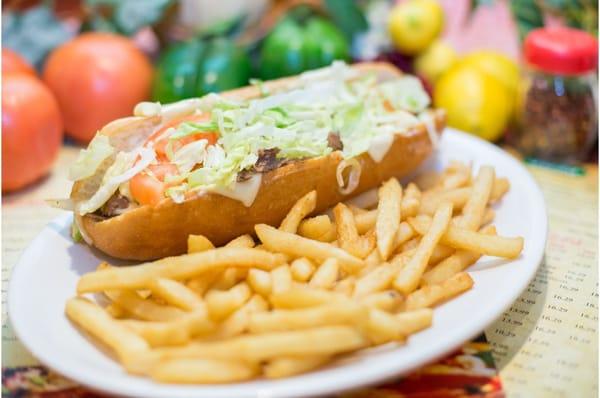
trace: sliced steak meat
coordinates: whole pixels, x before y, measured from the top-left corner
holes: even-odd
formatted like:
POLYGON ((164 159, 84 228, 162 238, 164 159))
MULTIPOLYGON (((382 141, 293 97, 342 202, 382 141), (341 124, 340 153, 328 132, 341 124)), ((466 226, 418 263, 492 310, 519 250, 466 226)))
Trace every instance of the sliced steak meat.
POLYGON ((128 208, 130 204, 130 202, 128 198, 116 192, 98 211, 101 216, 108 217, 113 217, 122 213, 122 211, 128 208))
POLYGON ((237 181, 239 182, 247 180, 255 173, 265 173, 275 169, 286 164, 290 163, 290 160, 282 159, 277 158, 277 154, 280 152, 280 148, 272 148, 268 149, 260 149, 258 153, 258 159, 252 167, 246 169, 239 172, 237 176, 237 181))
POLYGON ((343 150, 343 144, 340 138, 339 134, 332 132, 328 134, 328 146, 334 150, 335 151, 339 150, 343 150))

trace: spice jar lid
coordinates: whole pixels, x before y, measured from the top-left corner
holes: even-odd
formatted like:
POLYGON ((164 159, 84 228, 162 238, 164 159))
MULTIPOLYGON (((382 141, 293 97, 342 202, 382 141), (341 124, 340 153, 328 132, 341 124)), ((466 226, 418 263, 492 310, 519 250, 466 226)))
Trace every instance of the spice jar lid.
POLYGON ((592 35, 580 30, 561 27, 541 28, 531 31, 527 36, 524 45, 525 60, 532 66, 549 73, 572 75, 580 74, 591 71, 597 66, 598 50, 598 42, 592 35))

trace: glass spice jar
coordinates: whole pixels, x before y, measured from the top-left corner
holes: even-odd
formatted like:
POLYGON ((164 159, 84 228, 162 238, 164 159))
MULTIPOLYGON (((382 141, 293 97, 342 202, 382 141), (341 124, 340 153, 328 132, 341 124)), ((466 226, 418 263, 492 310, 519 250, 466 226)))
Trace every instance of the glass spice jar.
POLYGON ((598 42, 592 35, 579 30, 568 28, 540 28, 529 33, 524 44, 524 55, 527 66, 524 82, 517 101, 516 118, 516 128, 509 133, 507 141, 518 149, 525 155, 556 162, 571 163, 585 160, 598 135, 597 122, 597 86, 596 71, 598 52, 598 42))

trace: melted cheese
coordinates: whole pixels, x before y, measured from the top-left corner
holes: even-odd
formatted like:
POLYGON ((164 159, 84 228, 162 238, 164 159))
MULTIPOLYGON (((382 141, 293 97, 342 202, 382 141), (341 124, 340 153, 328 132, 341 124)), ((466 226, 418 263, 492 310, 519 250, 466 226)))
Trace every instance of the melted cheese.
POLYGON ((210 191, 242 202, 246 207, 250 207, 253 203, 260 189, 262 178, 262 174, 256 173, 249 179, 242 182, 236 182, 234 189, 218 188, 213 189, 210 191))
POLYGON ((394 140, 394 134, 382 134, 377 136, 372 139, 368 151, 368 153, 373 160, 378 163, 383 159, 389 150, 394 140))

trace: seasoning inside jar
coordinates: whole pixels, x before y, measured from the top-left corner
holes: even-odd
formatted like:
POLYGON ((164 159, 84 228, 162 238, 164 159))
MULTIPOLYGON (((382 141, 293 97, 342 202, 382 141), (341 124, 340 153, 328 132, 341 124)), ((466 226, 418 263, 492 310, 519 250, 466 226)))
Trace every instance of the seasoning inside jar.
POLYGON ((543 28, 532 31, 525 40, 524 53, 528 68, 517 112, 517 128, 508 137, 508 141, 526 155, 553 161, 570 163, 580 161, 585 159, 598 134, 597 127, 596 83, 595 69, 597 64, 598 44, 594 37, 582 31, 568 28, 543 28))

